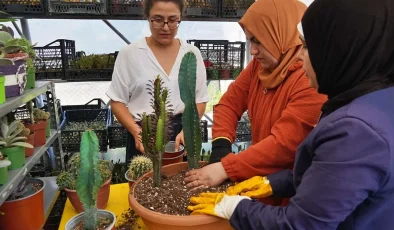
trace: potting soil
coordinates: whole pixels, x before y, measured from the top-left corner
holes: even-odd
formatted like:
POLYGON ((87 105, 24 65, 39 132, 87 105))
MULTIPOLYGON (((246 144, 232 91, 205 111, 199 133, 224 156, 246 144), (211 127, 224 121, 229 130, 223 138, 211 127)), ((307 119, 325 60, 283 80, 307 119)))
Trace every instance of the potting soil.
MULTIPOLYGON (((106 228, 110 226, 111 222, 112 221, 107 218, 100 218, 99 222, 100 222, 99 226, 95 229, 98 230, 106 230, 106 228)), ((85 230, 83 221, 82 221, 73 229, 76 230, 85 230)))
POLYGON ((129 209, 122 213, 121 218, 117 217, 117 223, 116 230, 134 230, 136 226, 139 230, 142 227, 136 225, 139 217, 135 212, 135 211, 130 208, 129 209))
POLYGON ((181 216, 190 215, 191 212, 187 210, 187 206, 190 205, 190 198, 193 196, 198 196, 202 192, 225 192, 227 188, 234 184, 231 182, 226 182, 221 185, 217 187, 207 188, 200 188, 192 191, 186 187, 186 183, 184 181, 186 171, 185 171, 173 176, 167 178, 164 174, 162 181, 162 185, 159 187, 153 187, 152 182, 152 178, 147 177, 142 180, 141 183, 137 184, 135 190, 135 196, 139 204, 150 210, 158 212, 165 214, 173 215, 177 215, 181 216))

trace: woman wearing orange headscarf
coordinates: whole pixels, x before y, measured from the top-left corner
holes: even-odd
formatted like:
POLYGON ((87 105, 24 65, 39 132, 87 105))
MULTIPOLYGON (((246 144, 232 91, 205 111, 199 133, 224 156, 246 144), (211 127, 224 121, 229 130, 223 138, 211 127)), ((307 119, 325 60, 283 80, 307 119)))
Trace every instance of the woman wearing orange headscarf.
MULTIPOLYGON (((228 179, 235 181, 241 181, 257 175, 268 175, 286 169, 293 169, 296 149, 312 129, 318 120, 322 104, 326 101, 326 97, 317 93, 315 89, 311 88, 302 66, 303 62, 297 59, 302 47, 297 26, 306 9, 304 4, 296 0, 259 0, 253 3, 239 22, 251 44, 250 52, 254 57, 243 72, 229 87, 214 110, 212 153, 209 165, 201 169, 188 172, 185 179, 189 187, 208 186, 216 186, 228 179), (236 155, 231 152, 231 143, 235 141, 237 124, 241 116, 248 109, 252 133, 252 146, 236 155)), ((263 202, 274 205, 281 205, 282 199, 268 198, 263 202)))

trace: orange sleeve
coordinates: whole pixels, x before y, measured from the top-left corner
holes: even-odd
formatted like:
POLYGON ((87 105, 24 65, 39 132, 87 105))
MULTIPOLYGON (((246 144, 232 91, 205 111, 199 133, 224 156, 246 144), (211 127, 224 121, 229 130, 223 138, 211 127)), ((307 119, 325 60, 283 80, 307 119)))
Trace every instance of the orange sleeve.
POLYGON ((231 153, 221 160, 227 174, 232 181, 238 181, 247 179, 257 175, 265 176, 284 169, 292 169, 294 163, 296 150, 299 145, 309 133, 317 122, 320 114, 322 104, 326 101, 326 97, 317 93, 316 90, 309 87, 309 80, 304 76, 299 78, 293 89, 287 105, 286 109, 282 111, 281 116, 272 127, 270 136, 253 145, 236 155, 231 153))
POLYGON ((239 120, 242 115, 247 109, 248 98, 250 83, 253 74, 253 70, 255 61, 251 61, 247 66, 240 74, 236 80, 230 84, 227 90, 221 98, 218 104, 214 108, 213 119, 214 121, 212 129, 212 139, 214 140, 219 137, 223 137, 229 139, 231 143, 235 141, 236 135, 236 130, 239 120))

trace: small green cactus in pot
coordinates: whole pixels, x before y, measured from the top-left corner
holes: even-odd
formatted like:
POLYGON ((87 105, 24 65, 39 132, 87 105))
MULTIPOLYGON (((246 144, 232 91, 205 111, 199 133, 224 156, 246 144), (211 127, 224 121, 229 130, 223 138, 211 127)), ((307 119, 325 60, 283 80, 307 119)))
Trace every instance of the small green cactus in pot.
POLYGON ((152 160, 147 157, 143 156, 137 156, 132 159, 127 172, 126 173, 126 179, 129 181, 135 181, 140 177, 151 170, 152 170, 153 166, 153 164, 152 160))

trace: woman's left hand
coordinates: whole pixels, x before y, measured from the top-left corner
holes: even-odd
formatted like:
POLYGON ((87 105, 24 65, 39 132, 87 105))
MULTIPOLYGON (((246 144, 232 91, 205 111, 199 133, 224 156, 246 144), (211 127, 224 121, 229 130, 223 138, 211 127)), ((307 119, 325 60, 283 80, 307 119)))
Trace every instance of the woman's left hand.
POLYGON ((221 162, 211 164, 204 167, 200 169, 194 169, 186 173, 186 176, 184 180, 189 188, 208 187, 217 186, 224 182, 228 177, 221 162))

